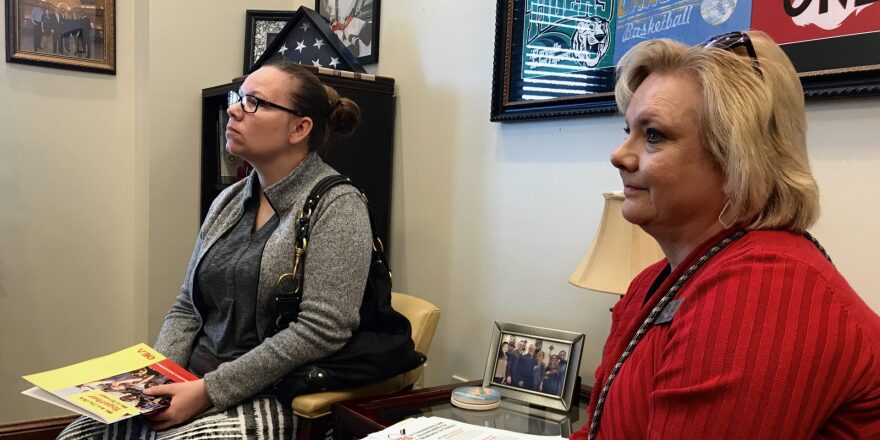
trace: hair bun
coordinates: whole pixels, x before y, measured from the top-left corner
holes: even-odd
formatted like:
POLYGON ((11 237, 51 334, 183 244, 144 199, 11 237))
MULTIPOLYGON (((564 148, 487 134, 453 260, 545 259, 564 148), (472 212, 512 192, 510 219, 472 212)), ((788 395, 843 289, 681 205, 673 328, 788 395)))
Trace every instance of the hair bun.
POLYGON ((333 88, 324 86, 327 90, 328 100, 330 107, 330 111, 328 117, 328 130, 345 136, 352 134, 360 121, 361 111, 358 105, 349 98, 341 97, 338 94, 333 88))

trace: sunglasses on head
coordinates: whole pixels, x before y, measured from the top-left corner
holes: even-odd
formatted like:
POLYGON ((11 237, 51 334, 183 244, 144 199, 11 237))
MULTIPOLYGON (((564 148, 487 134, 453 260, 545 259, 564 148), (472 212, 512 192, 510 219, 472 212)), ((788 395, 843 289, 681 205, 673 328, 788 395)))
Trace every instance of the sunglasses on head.
POLYGON ((748 55, 753 61, 753 67, 758 75, 763 79, 763 75, 759 67, 759 61, 753 44, 748 34, 744 32, 736 31, 715 36, 703 43, 701 47, 711 48, 713 47, 731 51, 740 47, 744 47, 748 55))

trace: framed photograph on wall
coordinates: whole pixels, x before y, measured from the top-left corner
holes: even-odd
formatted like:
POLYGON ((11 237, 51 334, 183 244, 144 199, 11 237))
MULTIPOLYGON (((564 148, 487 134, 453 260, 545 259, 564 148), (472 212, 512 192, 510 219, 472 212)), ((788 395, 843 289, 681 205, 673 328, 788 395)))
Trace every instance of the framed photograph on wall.
POLYGON ((116 67, 115 38, 115 0, 82 0, 75 2, 60 0, 5 0, 6 34, 6 62, 19 63, 74 70, 88 71, 115 75, 116 67))
POLYGON ((495 322, 491 339, 482 386, 496 388, 504 397, 557 410, 568 411, 571 407, 574 394, 578 392, 576 385, 584 338, 583 334, 518 324, 495 322))
POLYGON ((356 57, 361 65, 371 64, 378 62, 379 50, 379 34, 380 0, 315 0, 315 9, 330 25, 331 29, 343 43, 348 50, 356 57))
POLYGON ((252 10, 246 10, 246 24, 243 69, 243 73, 247 75, 254 63, 259 58, 294 15, 294 11, 252 10))
POLYGON ((493 87, 490 121, 514 121, 586 115, 617 111, 613 95, 614 69, 624 54, 638 42, 658 38, 668 38, 692 45, 702 43, 713 36, 733 31, 753 29, 767 32, 788 54, 801 78, 807 98, 835 97, 861 95, 880 95, 880 1, 849 2, 754 0, 735 2, 714 1, 696 4, 691 0, 675 0, 647 3, 630 0, 619 0, 615 2, 497 0, 493 87))

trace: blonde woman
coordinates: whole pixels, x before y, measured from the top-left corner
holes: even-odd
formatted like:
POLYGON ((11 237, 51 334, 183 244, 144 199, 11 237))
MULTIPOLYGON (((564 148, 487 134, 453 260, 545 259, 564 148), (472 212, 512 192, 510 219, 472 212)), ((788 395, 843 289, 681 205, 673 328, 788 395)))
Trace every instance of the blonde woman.
POLYGON ((572 439, 747 439, 880 438, 880 319, 851 288, 815 239, 805 232, 819 216, 818 190, 807 161, 803 91, 791 62, 773 41, 760 31, 721 35, 696 48, 665 40, 647 41, 636 46, 621 60, 615 94, 624 117, 626 138, 611 154, 611 163, 619 170, 624 188, 623 216, 656 239, 666 257, 647 268, 631 282, 627 294, 616 304, 588 412, 590 423, 572 439))

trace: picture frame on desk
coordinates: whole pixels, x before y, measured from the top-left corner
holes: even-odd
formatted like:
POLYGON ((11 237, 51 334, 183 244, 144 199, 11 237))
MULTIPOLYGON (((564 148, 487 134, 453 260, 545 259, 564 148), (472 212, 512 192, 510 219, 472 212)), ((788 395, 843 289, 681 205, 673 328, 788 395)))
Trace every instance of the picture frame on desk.
POLYGON ((578 391, 578 371, 583 349, 584 334, 512 323, 504 323, 495 321, 493 329, 482 386, 496 388, 504 398, 510 398, 530 404, 567 412, 572 406, 574 396, 578 391))

